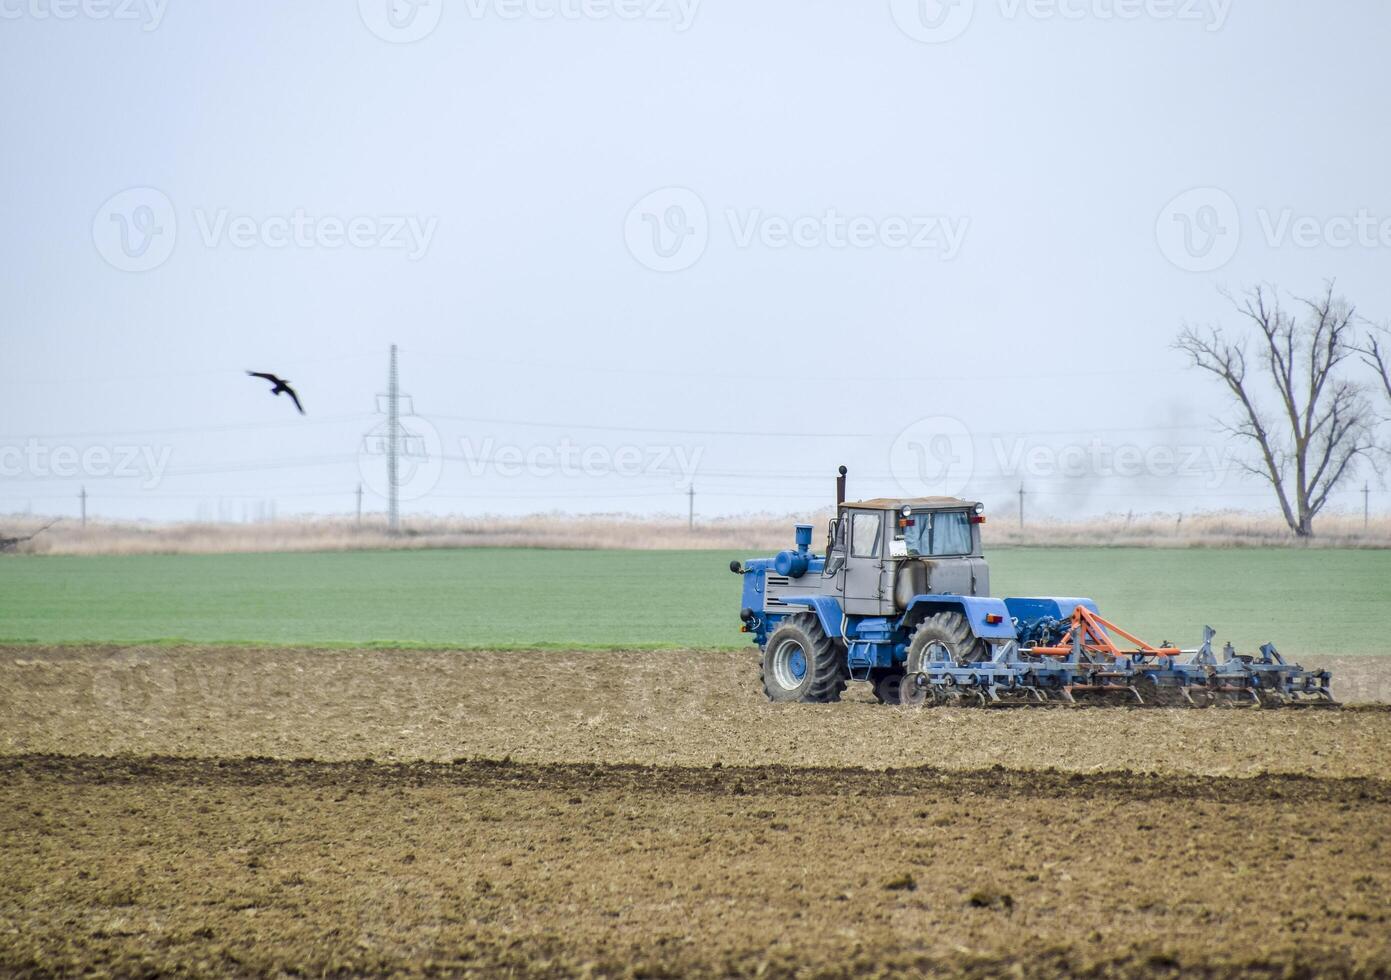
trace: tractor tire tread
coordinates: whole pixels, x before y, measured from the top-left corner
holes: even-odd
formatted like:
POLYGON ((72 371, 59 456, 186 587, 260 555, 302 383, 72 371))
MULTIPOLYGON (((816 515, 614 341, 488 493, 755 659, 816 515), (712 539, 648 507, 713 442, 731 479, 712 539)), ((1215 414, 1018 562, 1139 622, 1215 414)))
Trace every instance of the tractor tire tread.
POLYGON ((958 663, 988 659, 988 643, 975 636, 969 622, 961 612, 945 611, 927 617, 915 628, 909 643, 907 662, 907 672, 912 673, 922 672, 925 650, 928 643, 934 640, 942 642, 949 650, 958 663))
MULTIPOLYGON (((799 700, 805 703, 838 703, 847 685, 848 673, 843 644, 827 635, 813 613, 790 615, 769 636, 765 651, 775 648, 774 640, 780 632, 790 627, 800 630, 809 641, 804 647, 812 677, 812 682, 799 700)), ((767 657, 760 657, 760 682, 769 700, 775 700, 769 687, 767 657)))

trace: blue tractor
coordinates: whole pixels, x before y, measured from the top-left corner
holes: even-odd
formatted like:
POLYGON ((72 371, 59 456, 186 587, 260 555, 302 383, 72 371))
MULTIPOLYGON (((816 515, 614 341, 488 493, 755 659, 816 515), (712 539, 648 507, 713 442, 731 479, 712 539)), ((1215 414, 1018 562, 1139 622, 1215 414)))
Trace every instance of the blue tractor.
POLYGON ((1153 647, 1103 619, 1092 599, 1075 597, 993 598, 990 594, 988 566, 982 551, 983 503, 951 497, 881 498, 851 502, 845 500, 846 467, 839 468, 837 510, 829 525, 824 556, 811 551, 813 526, 796 525, 795 548, 771 557, 731 563, 731 570, 743 578, 741 622, 761 651, 762 686, 771 701, 837 702, 850 681, 869 681, 879 702, 1005 704, 1119 698, 1139 704, 1333 704, 1327 672, 1309 672, 1285 662, 1269 643, 1259 657, 1239 656, 1228 645, 1220 658, 1211 649, 1211 629, 1198 649, 1181 650, 1166 643, 1153 647), (1115 635, 1133 645, 1117 647, 1115 635))

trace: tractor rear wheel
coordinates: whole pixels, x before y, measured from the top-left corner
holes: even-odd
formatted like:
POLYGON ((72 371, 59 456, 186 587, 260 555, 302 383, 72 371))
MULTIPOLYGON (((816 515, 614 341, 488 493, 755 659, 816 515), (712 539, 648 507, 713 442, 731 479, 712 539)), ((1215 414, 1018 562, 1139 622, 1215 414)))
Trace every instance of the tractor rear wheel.
POLYGON ((760 673, 765 693, 771 701, 821 703, 838 702, 847 682, 847 668, 843 645, 827 636, 814 614, 798 614, 787 618, 771 634, 765 646, 760 673))
POLYGON ((958 665, 989 659, 988 643, 974 635, 969 623, 963 614, 956 612, 940 612, 923 620, 914 632, 908 646, 906 668, 908 674, 925 673, 934 653, 944 650, 958 665))

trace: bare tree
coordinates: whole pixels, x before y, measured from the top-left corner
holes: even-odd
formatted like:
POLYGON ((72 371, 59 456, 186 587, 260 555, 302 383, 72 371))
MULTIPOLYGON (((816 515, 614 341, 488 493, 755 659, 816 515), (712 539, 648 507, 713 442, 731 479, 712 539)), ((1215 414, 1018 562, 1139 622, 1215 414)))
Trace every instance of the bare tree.
POLYGON ((1377 373, 1389 405, 1391 402, 1391 339, 1391 329, 1380 327, 1380 331, 1369 331, 1365 342, 1366 346, 1358 349, 1365 364, 1377 373), (1387 334, 1386 338, 1380 335, 1387 334))
MULTIPOLYGON (((1372 370, 1378 381, 1373 383, 1385 396, 1386 407, 1391 410, 1391 327, 1382 327, 1369 330, 1363 346, 1358 349, 1364 364, 1372 370)), ((1377 446, 1376 458, 1383 460, 1391 460, 1391 444, 1382 443, 1377 446)), ((1377 421, 1381 423, 1391 422, 1391 416, 1383 415, 1377 421)), ((1380 480, 1385 481, 1385 472, 1378 467, 1377 472, 1380 480)))
POLYGON ((1314 520, 1336 488, 1354 472, 1356 460, 1371 448, 1372 412, 1360 386, 1345 375, 1345 362, 1356 356, 1355 337, 1358 321, 1355 309, 1335 293, 1330 281, 1322 295, 1314 298, 1294 298, 1297 312, 1285 310, 1274 287, 1258 287, 1233 302, 1239 313, 1256 327, 1255 368, 1248 361, 1246 335, 1231 340, 1220 328, 1184 329, 1175 344, 1197 367, 1220 378, 1235 403, 1238 421, 1224 429, 1253 448, 1252 458, 1240 463, 1248 472, 1267 482, 1276 494, 1284 519, 1298 538, 1312 537, 1314 520), (1264 401, 1273 400, 1274 409, 1266 410, 1264 401))

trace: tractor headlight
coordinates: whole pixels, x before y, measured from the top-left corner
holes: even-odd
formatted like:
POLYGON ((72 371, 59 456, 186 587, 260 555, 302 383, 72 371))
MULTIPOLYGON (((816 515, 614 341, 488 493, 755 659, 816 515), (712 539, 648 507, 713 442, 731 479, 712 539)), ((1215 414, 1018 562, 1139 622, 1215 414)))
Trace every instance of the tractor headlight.
POLYGON ((977 502, 974 506, 973 511, 975 515, 979 516, 984 514, 985 508, 983 503, 977 502))

